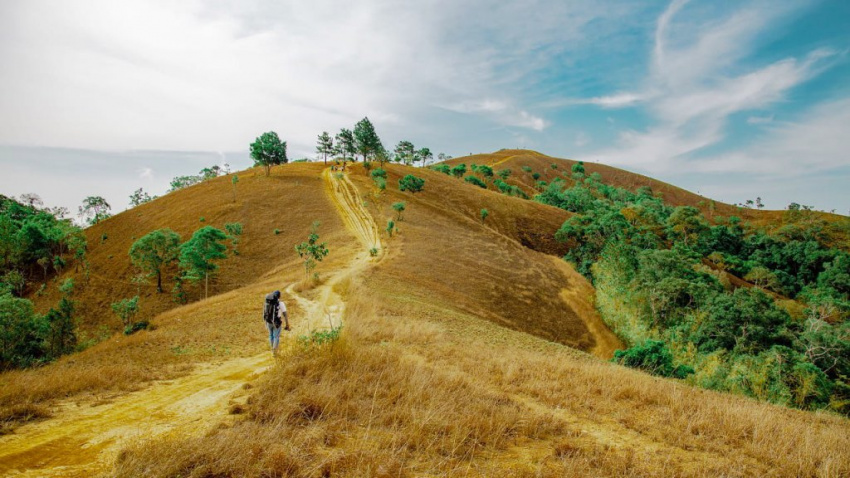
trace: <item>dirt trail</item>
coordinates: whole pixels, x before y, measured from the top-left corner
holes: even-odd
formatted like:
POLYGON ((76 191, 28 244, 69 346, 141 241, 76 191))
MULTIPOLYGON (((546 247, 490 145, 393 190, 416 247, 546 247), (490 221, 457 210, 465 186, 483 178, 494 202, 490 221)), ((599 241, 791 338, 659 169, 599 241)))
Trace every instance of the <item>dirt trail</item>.
MULTIPOLYGON (((146 389, 116 397, 108 401, 68 401, 58 405, 53 418, 19 427, 14 434, 0 436, 0 476, 92 476, 107 471, 120 450, 134 440, 170 436, 189 436, 201 434, 228 417, 228 403, 244 398, 243 384, 265 372, 273 363, 272 354, 265 352, 256 356, 200 365, 188 375, 177 379, 154 383, 146 389)), ((358 273, 383 255, 372 257, 369 248, 383 249, 378 228, 364 208, 355 188, 346 176, 333 177, 327 169, 323 174, 326 192, 347 226, 363 245, 362 251, 355 256, 347 267, 336 272, 325 283, 303 295, 295 292, 292 285, 287 289, 302 308, 304 320, 294 320, 291 338, 328 325, 339 326, 344 309, 343 300, 334 289, 336 285, 358 273)))

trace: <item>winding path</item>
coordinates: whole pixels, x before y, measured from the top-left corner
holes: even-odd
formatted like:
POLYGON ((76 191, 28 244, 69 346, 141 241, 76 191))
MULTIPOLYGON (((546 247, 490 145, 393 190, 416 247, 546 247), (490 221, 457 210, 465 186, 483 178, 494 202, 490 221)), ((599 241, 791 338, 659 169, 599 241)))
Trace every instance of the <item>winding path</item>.
MULTIPOLYGON (((57 405, 54 418, 22 426, 13 434, 0 437, 0 476, 42 477, 59 476, 92 476, 108 470, 118 452, 134 440, 161 437, 198 436, 229 417, 228 410, 230 403, 243 401, 247 394, 242 387, 244 383, 261 375, 274 363, 271 354, 265 352, 255 356, 199 365, 187 376, 154 383, 142 390, 115 397, 105 403, 68 400, 57 405)), ((339 326, 344 310, 344 301, 334 290, 334 285, 357 274, 382 256, 372 257, 368 249, 383 249, 378 228, 365 209, 355 187, 345 175, 332 175, 328 169, 323 172, 325 191, 346 225, 363 246, 347 266, 337 271, 308 298, 295 292, 292 285, 287 289, 303 309, 305 320, 293 320, 294 336, 328 325, 339 326)))

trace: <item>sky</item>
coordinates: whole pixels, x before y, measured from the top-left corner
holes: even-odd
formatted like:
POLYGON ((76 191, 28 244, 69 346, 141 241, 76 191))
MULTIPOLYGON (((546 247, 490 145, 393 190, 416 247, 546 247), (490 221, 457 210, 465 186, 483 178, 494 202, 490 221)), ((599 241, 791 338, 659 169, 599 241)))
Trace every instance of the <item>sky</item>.
POLYGON ((264 131, 275 131, 287 142, 290 158, 315 157, 316 136, 323 131, 334 133, 368 115, 388 148, 403 140, 454 156, 523 147, 558 157, 604 163, 657 178, 723 202, 736 203, 760 197, 768 209, 784 209, 791 201, 847 215, 850 205, 850 2, 842 0, 643 1, 541 0, 506 2, 471 0, 272 1, 0 0, 0 195, 40 194, 47 206, 65 206, 74 212, 85 196, 104 196, 116 212, 126 208, 135 189, 163 195, 174 176, 193 174, 210 165, 228 163, 234 171, 250 167, 249 144, 264 131))

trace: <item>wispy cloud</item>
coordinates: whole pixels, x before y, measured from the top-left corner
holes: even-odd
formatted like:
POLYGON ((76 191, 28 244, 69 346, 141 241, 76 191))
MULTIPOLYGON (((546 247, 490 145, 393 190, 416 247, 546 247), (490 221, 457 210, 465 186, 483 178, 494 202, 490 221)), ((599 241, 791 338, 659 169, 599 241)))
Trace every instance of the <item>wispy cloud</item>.
POLYGON ((449 104, 441 106, 448 110, 463 113, 478 113, 485 114, 493 120, 503 125, 532 129, 538 131, 545 129, 548 124, 543 118, 534 115, 526 111, 513 106, 508 101, 489 99, 466 101, 455 104, 449 104))
POLYGON ((629 130, 620 132, 616 146, 595 152, 587 159, 640 167, 653 172, 661 172, 682 166, 681 159, 691 158, 697 151, 720 142, 726 137, 725 128, 729 117, 736 113, 766 108, 782 100, 790 90, 816 76, 830 65, 829 59, 836 53, 828 49, 817 49, 800 58, 786 58, 761 67, 748 67, 739 61, 750 52, 752 43, 760 28, 782 12, 774 11, 767 12, 751 7, 735 12, 720 22, 698 29, 693 37, 678 29, 674 17, 689 3, 685 0, 673 1, 658 19, 650 71, 643 90, 587 100, 602 107, 630 106, 641 102, 654 120, 645 131, 629 130))

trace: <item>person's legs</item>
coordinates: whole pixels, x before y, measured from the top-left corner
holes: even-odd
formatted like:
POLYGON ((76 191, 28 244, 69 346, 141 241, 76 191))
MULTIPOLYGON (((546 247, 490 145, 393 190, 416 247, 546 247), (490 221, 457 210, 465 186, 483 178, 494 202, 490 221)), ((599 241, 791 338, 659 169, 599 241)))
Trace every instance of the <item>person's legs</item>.
POLYGON ((275 346, 275 329, 274 325, 267 322, 265 322, 266 325, 269 332, 269 335, 270 347, 274 348, 275 346))
POLYGON ((271 334, 271 345, 273 353, 276 353, 279 345, 279 340, 281 331, 281 327, 275 327, 272 325, 270 326, 273 330, 271 334))

